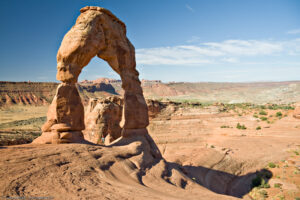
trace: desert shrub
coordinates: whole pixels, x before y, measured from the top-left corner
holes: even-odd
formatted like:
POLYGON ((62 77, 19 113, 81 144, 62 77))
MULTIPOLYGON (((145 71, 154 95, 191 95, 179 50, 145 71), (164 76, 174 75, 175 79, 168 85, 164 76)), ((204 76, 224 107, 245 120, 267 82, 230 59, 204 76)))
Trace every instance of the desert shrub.
POLYGON ((277 112, 276 115, 276 117, 282 117, 282 113, 281 112, 277 112))
POLYGON ((271 168, 275 168, 277 166, 272 162, 271 162, 267 165, 271 168))
POLYGON ((266 109, 266 106, 262 105, 259 107, 262 109, 266 109))
POLYGON ((263 121, 267 121, 268 118, 266 117, 261 117, 259 118, 263 121))
POLYGON ((266 111, 262 110, 258 113, 261 115, 267 115, 268 113, 266 111))
POLYGON ((223 125, 219 128, 230 128, 230 126, 224 125, 223 125))
POLYGON ((256 127, 256 130, 261 130, 261 126, 257 126, 259 127, 256 127))
POLYGON ((258 118, 258 115, 254 114, 253 116, 254 118, 258 118))
POLYGON ((238 129, 242 129, 243 130, 248 129, 244 126, 246 125, 242 125, 239 123, 238 122, 236 128, 238 129))
POLYGON ((276 188, 281 188, 282 184, 280 183, 275 183, 274 186, 276 188))
POLYGON ((300 197, 296 197, 295 200, 300 200, 300 197))
POLYGON ((295 108, 289 105, 282 105, 272 104, 274 105, 270 105, 269 104, 268 109, 273 110, 283 109, 284 110, 292 110, 295 108))

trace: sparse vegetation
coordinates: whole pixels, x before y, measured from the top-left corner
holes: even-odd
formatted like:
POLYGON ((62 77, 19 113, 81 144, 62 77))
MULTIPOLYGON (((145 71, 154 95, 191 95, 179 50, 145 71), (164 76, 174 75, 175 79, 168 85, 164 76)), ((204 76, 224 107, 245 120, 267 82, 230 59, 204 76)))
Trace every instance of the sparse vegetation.
POLYGON ((282 113, 281 112, 277 112, 276 115, 276 117, 282 117, 282 113))
POLYGON ((223 125, 219 128, 230 128, 230 126, 224 125, 223 125))
POLYGON ((259 115, 267 115, 268 113, 266 111, 262 110, 259 112, 259 115))
POLYGON ((259 127, 256 127, 256 130, 261 130, 261 126, 257 126, 259 127))
POLYGON ((259 118, 263 121, 267 121, 268 118, 266 117, 261 117, 259 118))
POLYGON ((275 168, 277 166, 272 162, 271 162, 267 165, 271 168, 275 168))
POLYGON ((244 130, 247 129, 245 125, 241 125, 239 122, 236 127, 238 129, 244 130))

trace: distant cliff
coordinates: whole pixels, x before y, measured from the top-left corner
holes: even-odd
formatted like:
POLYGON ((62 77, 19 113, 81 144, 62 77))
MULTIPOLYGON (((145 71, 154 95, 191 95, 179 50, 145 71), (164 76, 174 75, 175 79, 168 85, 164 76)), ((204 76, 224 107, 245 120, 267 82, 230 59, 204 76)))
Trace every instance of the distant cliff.
MULTIPOLYGON (((50 104, 55 94, 58 83, 50 82, 16 82, 0 81, 0 106, 7 106, 20 104, 21 105, 45 105, 50 104)), ((101 83, 92 83, 90 84, 78 84, 77 87, 85 104, 88 100, 88 99, 92 97, 96 97, 114 95, 118 94, 114 88, 111 84, 101 83)))
MULTIPOLYGON (((237 103, 257 103, 261 104, 268 103, 284 104, 296 102, 300 102, 300 81, 272 82, 235 83, 225 83, 203 82, 194 83, 184 82, 176 82, 164 83, 158 80, 152 81, 146 80, 142 80, 141 83, 145 97, 158 99, 163 98, 173 100, 183 101, 187 100, 191 101, 210 102, 237 103)), ((0 106, 20 104, 27 105, 47 105, 51 102, 56 90, 58 83, 32 82, 10 82, 0 81, 0 106)), ((104 78, 100 78, 93 81, 83 81, 78 84, 78 89, 85 105, 87 103, 89 98, 102 97, 113 95, 123 95, 122 82, 119 80, 104 78)))

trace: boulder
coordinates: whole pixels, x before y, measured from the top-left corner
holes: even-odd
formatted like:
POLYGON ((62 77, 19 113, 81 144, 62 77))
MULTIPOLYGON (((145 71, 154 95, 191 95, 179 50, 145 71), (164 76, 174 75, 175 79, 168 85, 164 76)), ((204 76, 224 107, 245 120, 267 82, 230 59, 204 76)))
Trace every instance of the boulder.
POLYGON ((84 132, 85 139, 93 143, 100 144, 104 144, 104 138, 106 138, 106 144, 113 141, 121 136, 121 131, 120 122, 122 118, 123 103, 122 99, 116 96, 111 97, 94 99, 90 99, 85 115, 85 124, 86 128, 84 132))

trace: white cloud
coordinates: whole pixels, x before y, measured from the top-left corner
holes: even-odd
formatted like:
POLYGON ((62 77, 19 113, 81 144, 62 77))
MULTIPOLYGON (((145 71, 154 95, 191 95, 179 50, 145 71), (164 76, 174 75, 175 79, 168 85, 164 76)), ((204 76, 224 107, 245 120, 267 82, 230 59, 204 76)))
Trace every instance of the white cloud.
POLYGON ((187 4, 185 5, 188 10, 192 12, 196 12, 195 11, 190 5, 187 4))
POLYGON ((142 49, 137 49, 136 51, 137 63, 141 65, 192 65, 232 63, 239 63, 243 58, 247 58, 256 63, 256 58, 276 57, 285 55, 292 56, 300 55, 300 38, 296 39, 284 41, 262 40, 228 40, 220 42, 212 42, 202 43, 198 45, 181 45, 169 47, 162 47, 142 49))
POLYGON ((293 29, 295 30, 291 30, 286 33, 288 34, 300 34, 300 29, 293 29))

